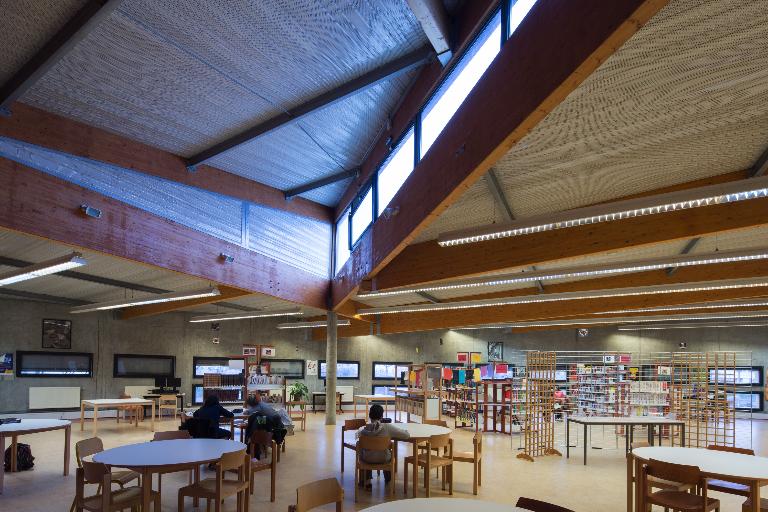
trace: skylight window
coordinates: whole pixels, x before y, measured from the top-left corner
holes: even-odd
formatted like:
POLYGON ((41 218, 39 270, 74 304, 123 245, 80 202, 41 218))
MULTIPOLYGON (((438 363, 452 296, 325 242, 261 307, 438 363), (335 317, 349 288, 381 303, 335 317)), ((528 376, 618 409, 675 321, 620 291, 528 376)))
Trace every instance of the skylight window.
POLYGON ((518 0, 513 2, 510 9, 509 22, 509 34, 513 34, 536 2, 536 0, 518 0))
POLYGON ((336 275, 350 257, 349 238, 349 209, 347 209, 338 221, 336 225, 335 242, 335 262, 334 275, 336 275))
POLYGON ((378 192, 378 210, 377 215, 381 215, 382 211, 386 208, 402 185, 414 168, 414 131, 412 127, 406 134, 402 141, 392 153, 380 170, 378 176, 377 188, 378 192))
POLYGON ((364 195, 358 206, 352 214, 351 219, 351 245, 354 245, 359 239, 365 231, 371 224, 373 220, 373 188, 371 187, 364 195))

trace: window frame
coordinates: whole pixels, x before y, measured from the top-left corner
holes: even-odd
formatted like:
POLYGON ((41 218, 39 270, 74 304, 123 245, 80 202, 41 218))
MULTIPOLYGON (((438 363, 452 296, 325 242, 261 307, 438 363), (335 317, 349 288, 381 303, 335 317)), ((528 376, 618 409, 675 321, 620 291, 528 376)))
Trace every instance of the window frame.
POLYGON ((385 365, 406 366, 410 366, 414 363, 410 362, 402 362, 380 361, 372 361, 371 366, 371 380, 374 381, 399 380, 399 376, 397 374, 394 378, 386 377, 376 377, 375 368, 376 370, 376 365, 385 365))
MULTIPOLYGON (((407 139, 411 130, 413 130, 413 142, 414 146, 413 155, 413 167, 407 176, 409 176, 415 171, 418 163, 418 157, 419 151, 418 146, 420 138, 417 134, 417 127, 420 123, 415 120, 409 123, 397 139, 392 145, 386 156, 377 164, 374 176, 374 181, 376 184, 376 203, 374 213, 376 213, 374 221, 380 216, 379 212, 379 208, 381 200, 379 196, 379 181, 381 173, 385 167, 395 156, 396 152, 407 139)), ((391 202, 402 187, 402 183, 392 197, 391 202)), ((383 205, 385 208, 389 203, 383 205)))
POLYGON ((264 359, 265 363, 267 360, 270 364, 270 375, 281 375, 286 378, 284 379, 302 380, 305 378, 305 371, 306 361, 302 359, 276 358, 271 358, 267 359, 264 359), (272 367, 272 362, 288 362, 301 363, 301 371, 300 376, 296 376, 299 374, 291 374, 275 373, 272 367))
POLYGON ((144 378, 167 377, 175 378, 176 370, 176 357, 171 355, 141 354, 125 354, 117 353, 113 355, 113 378, 144 378), (118 373, 118 362, 120 358, 131 359, 146 359, 169 360, 171 361, 171 374, 158 374, 149 372, 145 372, 126 374, 122 374, 118 373))
MULTIPOLYGON (((224 362, 228 363, 230 360, 237 359, 233 357, 219 356, 193 356, 192 367, 192 379, 203 379, 203 374, 199 375, 195 372, 199 361, 203 360, 207 360, 219 362, 224 362)), ((227 364, 223 366, 228 366, 227 364)))
POLYGON ((93 353, 87 352, 39 351, 30 351, 18 350, 14 353, 16 358, 15 365, 15 374, 17 378, 93 378, 94 374, 93 363, 93 353), (39 374, 31 375, 23 373, 23 362, 24 356, 41 355, 65 357, 69 356, 88 357, 88 375, 48 374, 39 374))
MULTIPOLYGON (((361 380, 360 365, 360 361, 352 360, 337 360, 337 365, 342 363, 349 364, 355 364, 357 367, 357 377, 339 377, 337 374, 337 380, 361 380)), ((323 377, 321 369, 324 363, 327 361, 323 359, 318 361, 318 378, 324 381, 327 379, 327 375, 323 377)))
POLYGON ((368 184, 361 188, 362 192, 358 193, 349 209, 350 210, 348 224, 348 237, 350 253, 353 251, 365 235, 372 227, 377 218, 376 216, 377 208, 377 193, 376 178, 377 174, 374 174, 374 179, 370 180, 368 184), (360 209, 368 193, 372 193, 372 199, 371 204, 372 208, 370 221, 367 225, 361 232, 357 239, 353 241, 352 236, 353 217, 360 209))

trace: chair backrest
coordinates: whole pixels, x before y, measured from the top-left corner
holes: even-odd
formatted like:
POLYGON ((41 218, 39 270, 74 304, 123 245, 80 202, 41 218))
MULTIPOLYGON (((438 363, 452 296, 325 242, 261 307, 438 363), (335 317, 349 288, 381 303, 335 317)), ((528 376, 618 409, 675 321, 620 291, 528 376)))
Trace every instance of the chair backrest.
POLYGON ((75 451, 77 463, 79 467, 83 467, 83 459, 91 455, 104 451, 102 439, 94 437, 78 441, 75 445, 75 451))
POLYGON ((250 444, 260 446, 270 446, 272 442, 273 438, 273 433, 263 430, 254 430, 251 434, 249 441, 250 444))
POLYGON ((754 450, 751 449, 734 447, 718 445, 710 445, 706 447, 709 450, 720 451, 734 453, 749 455, 754 456, 755 454, 754 450))
POLYGON ((155 432, 152 441, 172 440, 185 439, 191 439, 191 436, 189 432, 185 430, 177 430, 173 431, 167 431, 155 432))
POLYGON ((82 467, 84 476, 86 483, 93 484, 101 484, 106 474, 110 473, 109 467, 101 463, 83 461, 83 465, 82 467))
POLYGON ((330 478, 309 483, 297 488, 297 503, 294 509, 297 512, 304 512, 317 507, 332 503, 336 503, 336 511, 341 512, 344 496, 343 490, 335 478, 330 478))
POLYGON ((440 435, 436 435, 430 436, 429 441, 429 445, 431 449, 448 447, 451 443, 450 434, 442 434, 440 435))
POLYGON ((384 451, 391 449, 392 444, 390 437, 379 436, 361 435, 358 440, 357 447, 359 450, 384 451))
POLYGON ((473 439, 473 444, 476 448, 478 453, 482 453, 483 438, 483 434, 482 431, 479 431, 474 434, 473 439))
POLYGON ((177 405, 177 399, 176 395, 161 395, 158 399, 159 406, 160 405, 173 405, 175 408, 177 405))
POLYGON ((235 452, 223 453, 218 463, 218 465, 223 472, 242 467, 244 463, 245 450, 241 450, 235 452))
POLYGON ((341 431, 357 430, 363 427, 367 424, 365 419, 349 419, 345 421, 341 431))
POLYGON ((425 419, 423 419, 422 422, 424 424, 434 425, 443 427, 448 428, 448 426, 447 421, 443 420, 425 419))
POLYGON ((696 466, 676 464, 650 459, 647 464, 645 470, 646 474, 655 477, 685 484, 699 484, 701 480, 701 474, 700 469, 696 466))
POLYGON ((516 506, 533 512, 574 512, 573 510, 549 503, 530 498, 520 497, 517 502, 516 506))

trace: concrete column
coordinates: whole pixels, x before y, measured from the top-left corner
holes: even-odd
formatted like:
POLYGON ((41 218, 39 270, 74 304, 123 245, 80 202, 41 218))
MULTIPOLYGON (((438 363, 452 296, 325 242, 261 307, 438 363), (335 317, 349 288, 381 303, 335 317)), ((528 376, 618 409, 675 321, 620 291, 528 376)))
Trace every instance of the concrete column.
POLYGON ((330 310, 327 314, 327 332, 326 355, 326 390, 325 425, 336 425, 336 395, 337 373, 337 314, 330 310))

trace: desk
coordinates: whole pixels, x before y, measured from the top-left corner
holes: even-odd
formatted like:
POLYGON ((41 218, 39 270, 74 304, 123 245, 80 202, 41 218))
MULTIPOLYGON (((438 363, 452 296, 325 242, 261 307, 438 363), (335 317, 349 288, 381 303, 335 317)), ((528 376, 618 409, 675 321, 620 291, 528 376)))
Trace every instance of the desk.
POLYGON ((139 472, 142 476, 142 510, 149 511, 150 505, 152 478, 152 473, 172 472, 193 469, 195 483, 199 481, 200 474, 199 465, 217 462, 224 453, 236 452, 246 449, 246 445, 235 441, 206 439, 186 439, 180 440, 157 441, 123 446, 103 451, 94 455, 92 460, 111 466, 125 468, 139 472))
MULTIPOLYGON (((325 397, 327 393, 323 392, 312 392, 312 409, 313 413, 316 413, 316 401, 317 397, 325 397)), ((342 408, 342 401, 341 403, 343 393, 336 391, 337 401, 337 413, 343 413, 342 408)))
POLYGON ((353 403, 354 411, 354 418, 357 418, 358 407, 358 399, 362 399, 365 404, 365 408, 363 412, 365 417, 365 413, 369 408, 371 401, 378 402, 384 402, 384 413, 386 417, 386 411, 387 403, 391 402, 394 403, 396 399, 396 397, 392 395, 371 394, 369 395, 363 394, 365 395, 354 395, 353 403))
MULTIPOLYGON (((71 421, 52 419, 22 419, 20 423, 8 423, 0 425, 0 454, 5 454, 5 438, 10 436, 11 440, 10 467, 10 472, 15 472, 17 463, 17 436, 60 429, 64 429, 65 433, 64 440, 64 468, 63 473, 66 477, 69 473, 71 421)), ((3 491, 4 475, 4 464, 0 460, 0 495, 3 491)))
MULTIPOLYGON (((633 499, 632 486, 633 467, 635 475, 640 475, 643 463, 651 459, 677 464, 699 466, 703 477, 708 478, 739 482, 750 486, 752 495, 752 512, 760 512, 760 486, 768 483, 768 458, 699 448, 665 447, 645 447, 633 450, 628 458, 627 467, 627 511, 633 511, 632 504, 633 499)), ((635 490, 634 510, 644 511, 642 486, 636 485, 635 490)))
POLYGON ((524 509, 508 505, 469 499, 451 498, 418 498, 412 499, 397 500, 379 504, 365 509, 366 512, 465 512, 473 510, 481 510, 484 512, 531 512, 524 509))
MULTIPOLYGON (((566 426, 566 458, 569 458, 570 452, 570 423, 577 423, 583 425, 584 433, 583 464, 587 465, 588 437, 588 427, 596 425, 624 426, 628 429, 625 433, 625 452, 629 453, 630 447, 630 441, 634 426, 647 426, 649 430, 648 437, 649 443, 653 444, 653 426, 677 426, 681 427, 680 436, 681 447, 685 445, 685 422, 681 420, 677 420, 664 417, 642 416, 616 417, 584 416, 567 417, 566 426)), ((662 442, 662 428, 659 428, 659 446, 662 442)))
MULTIPOLYGON (((403 442, 412 443, 412 453, 414 460, 418 460, 418 444, 427 441, 430 437, 436 435, 449 434, 453 431, 449 428, 436 425, 417 423, 408 423, 397 425, 408 431, 409 435, 409 439, 396 441, 403 442)), ((412 482, 413 486, 412 492, 415 499, 418 489, 418 474, 419 476, 418 466, 414 466, 412 482)), ((402 501, 392 502, 395 503, 402 503, 402 501)))
MULTIPOLYGON (((80 419, 81 431, 84 431, 85 419, 85 411, 86 407, 90 407, 94 410, 93 419, 93 437, 97 436, 97 430, 98 414, 99 408, 106 409, 122 406, 128 406, 133 405, 138 406, 142 406, 146 405, 151 406, 151 430, 154 431, 155 413, 155 404, 154 400, 150 400, 133 398, 127 398, 125 399, 94 399, 81 401, 81 410, 80 419)), ((136 415, 135 425, 138 427, 138 415, 136 415)))

